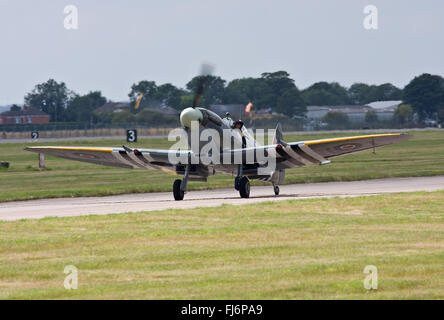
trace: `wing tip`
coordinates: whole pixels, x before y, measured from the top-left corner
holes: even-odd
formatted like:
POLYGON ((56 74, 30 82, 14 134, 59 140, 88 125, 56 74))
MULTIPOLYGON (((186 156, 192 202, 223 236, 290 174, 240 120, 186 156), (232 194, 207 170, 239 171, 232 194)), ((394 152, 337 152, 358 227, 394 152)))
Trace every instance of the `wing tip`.
POLYGON ((30 147, 28 146, 23 149, 26 151, 35 152, 35 148, 37 147, 30 147))

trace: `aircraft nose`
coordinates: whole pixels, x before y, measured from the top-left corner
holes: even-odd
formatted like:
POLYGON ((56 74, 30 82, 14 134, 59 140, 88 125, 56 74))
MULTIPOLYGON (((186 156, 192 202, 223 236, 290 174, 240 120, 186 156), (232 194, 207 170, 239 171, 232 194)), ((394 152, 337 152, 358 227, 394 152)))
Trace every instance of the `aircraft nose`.
POLYGON ((201 121, 203 118, 202 112, 196 108, 192 108, 190 107, 183 110, 180 115, 180 121, 183 126, 189 128, 191 128, 191 122, 194 121, 201 121))

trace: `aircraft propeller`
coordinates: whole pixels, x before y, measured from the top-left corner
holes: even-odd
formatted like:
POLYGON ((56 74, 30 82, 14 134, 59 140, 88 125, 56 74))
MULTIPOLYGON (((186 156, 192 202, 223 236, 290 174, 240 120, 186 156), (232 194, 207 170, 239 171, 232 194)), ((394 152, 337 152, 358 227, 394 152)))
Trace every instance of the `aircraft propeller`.
POLYGON ((201 67, 201 70, 200 75, 197 80, 198 81, 197 88, 194 95, 192 107, 194 109, 196 108, 203 94, 210 75, 212 75, 214 68, 214 66, 208 63, 203 63, 201 67))

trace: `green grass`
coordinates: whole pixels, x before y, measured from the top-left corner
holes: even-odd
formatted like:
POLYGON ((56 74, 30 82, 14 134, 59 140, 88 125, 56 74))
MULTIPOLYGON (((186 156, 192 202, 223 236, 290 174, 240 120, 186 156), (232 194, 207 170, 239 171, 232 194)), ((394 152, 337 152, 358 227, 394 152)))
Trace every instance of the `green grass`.
POLYGON ((281 201, 248 205, 124 214, 0 222, 0 299, 197 299, 444 299, 444 191, 362 197, 281 201), (63 288, 65 265, 75 265, 79 271, 79 289, 68 291, 63 288), (365 265, 375 265, 378 269, 378 290, 368 291, 363 287, 365 265))
MULTIPOLYGON (((72 141, 52 143, 22 143, 0 144, 0 161, 10 161, 11 168, 7 169, 0 168, 0 202, 13 200, 58 197, 105 195, 139 192, 170 191, 175 177, 159 171, 143 170, 132 170, 107 167, 46 156, 47 169, 41 171, 38 167, 38 155, 23 150, 26 145, 55 145, 108 146, 120 146, 127 143, 120 140, 107 141, 99 140, 97 141, 72 141)), ((444 130, 438 131, 412 132, 413 139, 403 143, 378 149, 376 156, 369 151, 332 159, 332 164, 325 166, 315 166, 295 168, 286 172, 286 183, 296 183, 330 181, 344 181, 391 177, 444 175, 444 130)), ((189 190, 229 187, 233 186, 233 177, 226 175, 218 175, 209 178, 208 183, 190 182, 189 190)), ((156 148, 167 148, 172 144, 165 139, 143 139, 133 146, 156 148)), ((333 134, 288 135, 286 141, 295 141, 340 136, 345 134, 333 134)), ((256 185, 262 184, 256 181, 256 185)))

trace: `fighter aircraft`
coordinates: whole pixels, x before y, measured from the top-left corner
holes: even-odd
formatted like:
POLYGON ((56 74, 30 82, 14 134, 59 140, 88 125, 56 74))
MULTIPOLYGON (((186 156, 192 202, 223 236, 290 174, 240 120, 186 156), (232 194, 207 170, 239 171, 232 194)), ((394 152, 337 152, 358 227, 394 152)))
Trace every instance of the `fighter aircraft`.
POLYGON ((173 186, 174 200, 183 200, 186 192, 188 181, 206 181, 209 176, 221 173, 235 175, 234 182, 234 188, 239 191, 241 198, 250 198, 250 179, 256 179, 270 182, 273 186, 274 194, 279 196, 279 187, 284 181, 285 171, 290 168, 315 164, 325 165, 330 163, 330 158, 400 142, 407 140, 411 136, 395 133, 358 136, 316 140, 289 142, 284 141, 281 126, 277 126, 273 139, 270 144, 261 145, 247 129, 240 119, 235 120, 227 113, 223 118, 210 110, 197 106, 205 87, 205 77, 202 77, 195 94, 192 106, 183 110, 180 115, 180 122, 188 140, 188 149, 179 149, 161 150, 134 148, 126 146, 113 148, 95 147, 32 146, 24 150, 75 160, 103 165, 127 168, 135 168, 161 170, 167 170, 183 177, 174 181, 173 186), (213 148, 209 149, 199 140, 197 147, 190 146, 194 143, 191 138, 193 130, 197 130, 198 136, 207 129, 216 134, 216 138, 212 137, 213 148), (230 139, 230 148, 223 143, 224 133, 228 132, 230 139))

